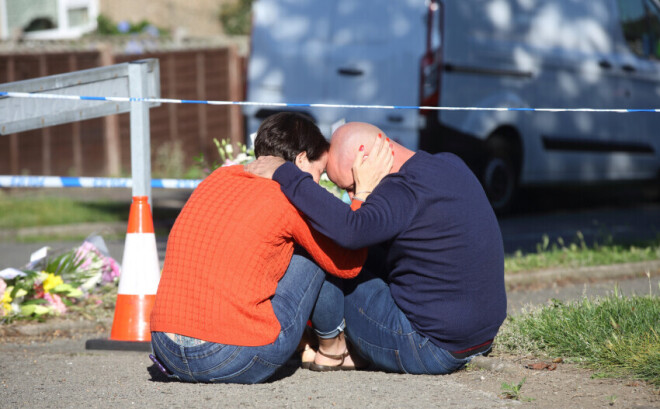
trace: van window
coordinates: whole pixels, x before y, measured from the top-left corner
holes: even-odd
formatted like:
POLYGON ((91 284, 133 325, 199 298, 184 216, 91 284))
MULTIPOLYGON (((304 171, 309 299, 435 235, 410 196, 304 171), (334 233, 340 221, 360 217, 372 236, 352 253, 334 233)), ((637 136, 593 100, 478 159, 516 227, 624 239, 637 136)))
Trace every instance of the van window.
POLYGON ((660 9, 655 0, 618 0, 621 22, 626 41, 632 52, 641 57, 660 60, 660 9))

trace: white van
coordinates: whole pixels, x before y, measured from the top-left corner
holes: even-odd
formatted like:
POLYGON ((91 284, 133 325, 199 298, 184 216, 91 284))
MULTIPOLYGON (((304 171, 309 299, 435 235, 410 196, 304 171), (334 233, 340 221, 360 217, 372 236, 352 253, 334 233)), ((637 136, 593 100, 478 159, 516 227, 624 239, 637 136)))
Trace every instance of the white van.
MULTIPOLYGON (((660 109, 660 0, 256 0, 254 4, 252 43, 248 72, 248 101, 266 102, 445 106, 450 107, 583 108, 660 109)), ((656 179, 660 169, 660 113, 439 111, 300 108, 313 117, 328 137, 333 123, 340 119, 373 123, 408 148, 431 151, 452 151, 462 156, 480 178, 495 210, 507 210, 518 186, 656 179)), ((281 109, 246 106, 247 132, 254 132, 265 117, 281 109)))

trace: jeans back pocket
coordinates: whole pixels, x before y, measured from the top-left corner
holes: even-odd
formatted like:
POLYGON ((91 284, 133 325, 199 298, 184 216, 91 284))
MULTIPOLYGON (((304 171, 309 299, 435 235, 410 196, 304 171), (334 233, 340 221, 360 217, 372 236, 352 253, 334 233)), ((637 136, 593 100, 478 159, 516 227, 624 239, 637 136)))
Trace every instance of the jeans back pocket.
POLYGON ((231 383, 250 384, 259 383, 264 381, 274 374, 279 367, 279 365, 273 364, 262 359, 255 355, 246 365, 240 368, 233 367, 230 371, 221 371, 207 381, 215 383, 231 383))
POLYGON ((359 352, 363 355, 373 364, 380 369, 393 372, 403 373, 407 373, 402 364, 400 355, 397 349, 384 348, 370 343, 361 338, 358 338, 358 342, 359 352))

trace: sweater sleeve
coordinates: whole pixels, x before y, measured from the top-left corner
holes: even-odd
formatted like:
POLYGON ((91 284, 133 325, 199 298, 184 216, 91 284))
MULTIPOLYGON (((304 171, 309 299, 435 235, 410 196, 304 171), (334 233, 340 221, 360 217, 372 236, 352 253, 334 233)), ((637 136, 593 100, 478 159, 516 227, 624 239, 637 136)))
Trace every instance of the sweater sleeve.
POLYGON ((415 211, 417 202, 414 193, 399 175, 388 175, 374 190, 360 208, 354 211, 350 207, 313 181, 309 174, 301 171, 292 163, 285 163, 276 170, 272 178, 279 183, 283 192, 296 208, 308 217, 313 228, 330 238, 343 247, 354 249, 371 246, 393 238, 407 227, 415 211))
POLYGON ((289 232, 294 239, 296 243, 300 244, 320 266, 325 271, 333 275, 343 278, 352 278, 358 275, 362 268, 367 256, 367 249, 349 250, 341 247, 327 237, 311 228, 308 223, 304 220, 304 215, 292 208, 292 213, 289 232))

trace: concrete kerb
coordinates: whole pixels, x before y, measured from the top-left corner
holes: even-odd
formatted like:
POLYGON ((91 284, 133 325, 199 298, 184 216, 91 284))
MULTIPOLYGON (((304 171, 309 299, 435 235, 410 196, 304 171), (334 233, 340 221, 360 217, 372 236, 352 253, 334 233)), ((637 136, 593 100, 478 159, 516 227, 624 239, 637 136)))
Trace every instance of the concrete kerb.
POLYGON ((641 277, 648 273, 654 276, 660 274, 660 260, 638 262, 588 267, 547 269, 534 272, 529 272, 509 274, 505 275, 505 282, 509 291, 514 291, 523 290, 530 287, 543 286, 554 284, 591 282, 596 281, 611 280, 636 277, 641 277))
POLYGON ((71 335, 83 333, 102 332, 107 331, 112 325, 112 320, 108 319, 96 320, 89 320, 83 319, 75 320, 71 320, 63 318, 57 318, 50 321, 39 323, 30 322, 28 323, 17 323, 12 325, 0 326, 0 336, 4 338, 19 337, 41 337, 49 335, 60 334, 60 335, 67 334, 71 335))

